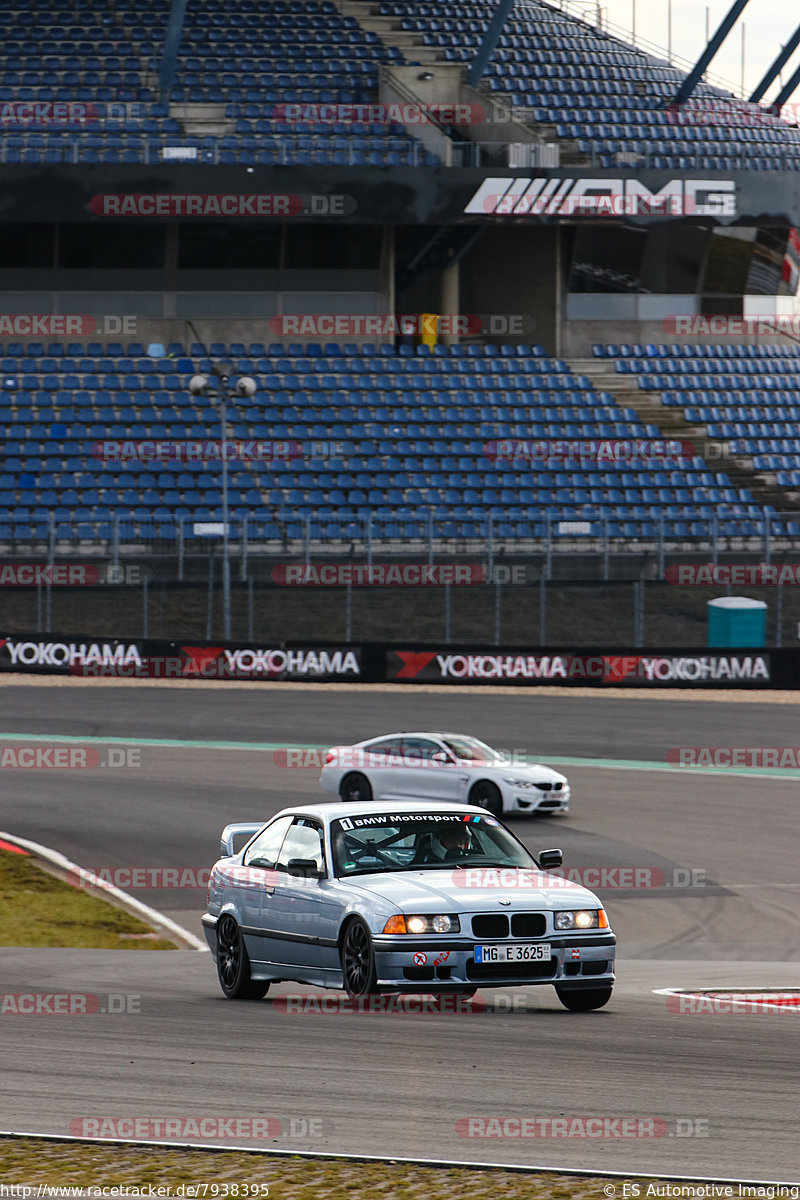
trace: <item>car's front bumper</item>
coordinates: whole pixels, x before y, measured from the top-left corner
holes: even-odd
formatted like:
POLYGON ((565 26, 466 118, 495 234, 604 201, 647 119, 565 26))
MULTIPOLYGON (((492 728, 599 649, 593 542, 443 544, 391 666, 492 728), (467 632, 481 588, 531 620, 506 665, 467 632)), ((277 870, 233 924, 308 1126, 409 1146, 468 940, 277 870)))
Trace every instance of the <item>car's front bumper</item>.
POLYGON ((435 939, 376 936, 373 941, 379 987, 403 991, 460 990, 469 987, 491 987, 555 983, 578 987, 611 985, 614 980, 615 936, 609 932, 596 935, 561 935, 531 940, 546 942, 551 946, 552 959, 527 962, 480 964, 474 961, 475 945, 514 943, 487 939, 482 942, 475 939, 435 939))
POLYGON ((534 787, 521 789, 509 788, 507 794, 504 807, 505 811, 514 812, 546 813, 551 812, 568 812, 571 792, 569 786, 564 786, 562 790, 545 792, 534 787))

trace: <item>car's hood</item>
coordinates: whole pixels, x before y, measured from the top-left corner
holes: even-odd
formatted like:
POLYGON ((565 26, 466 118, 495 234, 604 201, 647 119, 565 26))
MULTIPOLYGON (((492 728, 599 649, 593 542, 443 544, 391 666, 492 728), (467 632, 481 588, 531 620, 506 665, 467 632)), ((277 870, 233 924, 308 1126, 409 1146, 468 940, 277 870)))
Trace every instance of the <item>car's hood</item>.
POLYGON ((597 897, 589 890, 569 880, 532 869, 518 872, 512 869, 485 869, 471 870, 455 867, 451 869, 427 870, 423 868, 394 873, 378 873, 353 877, 352 885, 366 890, 373 895, 379 895, 405 913, 501 911, 500 900, 510 900, 512 909, 533 907, 542 908, 603 907, 597 897))
POLYGON ((510 780, 529 780, 535 782, 566 783, 566 776, 541 763, 525 764, 505 763, 494 760, 490 760, 482 765, 473 764, 472 769, 477 770, 488 777, 495 777, 510 780))

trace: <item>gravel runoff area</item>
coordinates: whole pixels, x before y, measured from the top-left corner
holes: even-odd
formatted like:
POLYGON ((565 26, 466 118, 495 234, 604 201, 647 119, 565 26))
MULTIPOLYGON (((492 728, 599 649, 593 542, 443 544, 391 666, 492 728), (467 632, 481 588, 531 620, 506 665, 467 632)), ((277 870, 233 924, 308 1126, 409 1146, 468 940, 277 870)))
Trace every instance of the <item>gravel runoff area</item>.
MULTIPOLYGON (((149 1191, 158 1187, 172 1189, 172 1194, 202 1200, 235 1200, 240 1197, 274 1200, 435 1200, 575 1200, 593 1200, 638 1194, 624 1184, 638 1183, 640 1196, 646 1200, 649 1182, 662 1188, 665 1184, 639 1177, 594 1177, 506 1170, 501 1167, 475 1168, 418 1165, 405 1162, 372 1162, 197 1149, 174 1149, 123 1144, 102 1144, 0 1136, 0 1182, 6 1185, 34 1186, 28 1197, 37 1195, 38 1186, 131 1189, 131 1194, 168 1197, 170 1193, 149 1191), (193 1194, 186 1185, 196 1185, 193 1194)), ((683 1193, 687 1198, 702 1194, 700 1186, 689 1184, 683 1193)), ((86 1194, 100 1200, 100 1192, 86 1194)), ((651 1191, 650 1196, 666 1193, 651 1191)))
POLYGON ((562 696, 666 699, 676 701, 698 700, 702 701, 766 703, 773 704, 800 705, 800 691, 737 688, 733 689, 698 688, 691 689, 615 687, 523 686, 369 683, 327 683, 250 680, 161 679, 153 678, 109 677, 86 678, 75 676, 0 673, 0 686, 83 687, 151 686, 169 688, 194 688, 201 686, 222 689, 257 689, 326 692, 368 691, 390 693, 474 694, 479 692, 520 697, 544 694, 562 696))

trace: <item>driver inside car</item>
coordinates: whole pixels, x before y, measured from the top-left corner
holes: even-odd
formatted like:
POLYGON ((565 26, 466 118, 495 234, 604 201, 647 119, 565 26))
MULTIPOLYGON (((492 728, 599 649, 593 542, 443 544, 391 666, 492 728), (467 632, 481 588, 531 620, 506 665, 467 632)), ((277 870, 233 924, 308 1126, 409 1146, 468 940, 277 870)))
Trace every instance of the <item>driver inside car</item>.
POLYGON ((423 835, 413 862, 417 864, 434 863, 456 859, 469 855, 472 851, 472 842, 470 830, 464 822, 448 822, 433 833, 423 835))

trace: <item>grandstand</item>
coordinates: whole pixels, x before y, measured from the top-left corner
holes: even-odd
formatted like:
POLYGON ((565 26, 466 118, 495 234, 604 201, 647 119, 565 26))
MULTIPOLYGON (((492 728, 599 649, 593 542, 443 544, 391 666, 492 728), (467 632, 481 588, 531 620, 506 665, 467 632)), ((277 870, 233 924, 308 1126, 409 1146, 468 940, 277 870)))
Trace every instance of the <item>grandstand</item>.
POLYGON ((659 319, 689 297, 697 312, 721 284, 710 279, 710 262, 729 283, 720 311, 742 312, 754 277, 764 298, 795 303, 781 266, 797 222, 791 172, 800 165, 800 130, 703 82, 691 103, 726 101, 730 122, 693 124, 669 105, 686 73, 545 2, 518 1, 476 88, 464 79, 495 11, 491 0, 457 6, 397 0, 235 0, 220 9, 190 0, 164 86, 171 5, 155 0, 45 0, 33 23, 19 0, 0 0, 9 24, 0 55, 5 101, 0 157, 8 197, 1 291, 6 312, 132 312, 137 341, 4 339, 0 540, 17 551, 27 545, 89 546, 190 536, 194 525, 221 519, 218 464, 103 460, 92 448, 99 442, 219 437, 219 406, 190 392, 189 380, 224 363, 226 374, 253 376, 256 395, 228 405, 228 437, 284 440, 300 448, 290 459, 231 463, 228 496, 232 527, 268 550, 271 545, 457 544, 477 539, 513 547, 573 538, 697 546, 714 531, 739 540, 795 536, 800 466, 792 393, 800 362, 795 344, 736 350, 735 363, 700 345, 666 346, 652 339, 659 319), (298 221, 100 220, 90 200, 99 193, 239 193, 344 194, 351 205, 340 222, 304 208, 298 221), (428 346, 413 338, 272 341, 269 325, 278 313, 525 313, 537 335, 494 334, 486 325, 428 346), (477 211, 470 201, 498 183, 520 196, 529 185, 588 179, 596 190, 619 175, 648 195, 645 206, 586 219, 551 207, 477 211), (332 120, 285 120, 285 106, 373 105, 398 99, 419 104, 499 103, 514 112, 506 124, 332 120), (665 440, 678 436, 695 446, 680 462, 503 459, 486 450, 497 441, 665 440), (657 197, 677 181, 712 192, 706 207, 665 207, 657 197), (510 167, 518 146, 555 148, 561 167, 510 167), (648 300, 651 323, 627 320, 615 339, 614 304, 648 300), (765 219, 760 181, 769 170, 775 210, 765 219), (725 462, 704 458, 703 438, 722 444, 725 462), (754 230, 753 237, 726 236, 732 223, 754 230))

